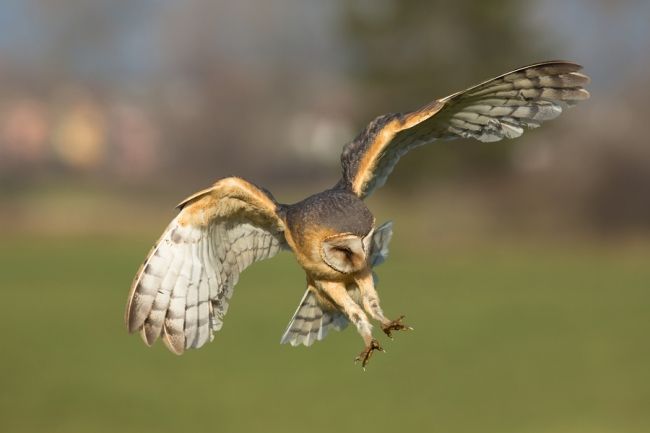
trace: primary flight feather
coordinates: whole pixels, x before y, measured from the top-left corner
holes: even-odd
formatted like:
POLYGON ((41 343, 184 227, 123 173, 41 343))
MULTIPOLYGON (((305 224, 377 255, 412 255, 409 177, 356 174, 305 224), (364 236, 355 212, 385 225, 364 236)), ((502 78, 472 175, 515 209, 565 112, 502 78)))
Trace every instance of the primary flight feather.
POLYGON ((430 103, 412 112, 379 116, 371 122, 361 134, 344 147, 341 157, 342 177, 334 187, 291 205, 279 204, 269 192, 241 178, 233 177, 220 179, 212 187, 194 194, 178 205, 180 211, 154 246, 135 276, 128 299, 125 321, 129 332, 139 332, 148 346, 160 338, 173 353, 182 354, 186 349, 202 347, 220 329, 240 273, 254 262, 272 257, 281 250, 291 250, 306 273, 307 289, 281 340, 285 344, 308 346, 326 336, 330 329, 342 330, 351 321, 364 340, 364 349, 357 358, 365 368, 373 352, 382 348, 374 337, 368 315, 377 322, 389 337, 392 331, 410 329, 400 318, 391 320, 384 316, 375 287, 374 267, 386 259, 392 231, 390 222, 376 228, 375 219, 362 200, 384 184, 401 156, 419 146, 439 140, 470 138, 488 142, 521 136, 525 129, 538 127, 542 122, 555 118, 567 108, 590 97, 584 86, 590 82, 578 64, 562 61, 548 61, 521 68, 430 103))

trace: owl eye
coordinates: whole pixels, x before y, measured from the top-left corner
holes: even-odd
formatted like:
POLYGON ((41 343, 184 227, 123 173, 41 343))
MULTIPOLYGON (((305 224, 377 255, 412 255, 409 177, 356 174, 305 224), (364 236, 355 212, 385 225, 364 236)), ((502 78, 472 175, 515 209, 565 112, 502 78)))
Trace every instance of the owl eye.
POLYGON ((344 254, 349 258, 353 253, 349 248, 345 247, 334 247, 335 252, 336 251, 344 254))

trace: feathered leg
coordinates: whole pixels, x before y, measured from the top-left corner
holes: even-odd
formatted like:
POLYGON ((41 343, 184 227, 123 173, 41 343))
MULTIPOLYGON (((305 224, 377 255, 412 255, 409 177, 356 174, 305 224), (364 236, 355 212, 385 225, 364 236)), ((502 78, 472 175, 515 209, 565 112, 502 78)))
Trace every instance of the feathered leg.
POLYGON ((370 271, 369 271, 356 278, 356 282, 360 290, 361 298, 363 307, 368 314, 374 319, 380 322, 382 330, 388 337, 392 338, 392 331, 397 330, 413 330, 413 328, 407 325, 402 322, 405 316, 401 315, 398 319, 392 320, 385 317, 379 302, 379 297, 374 285, 374 280, 370 271))
POLYGON ((374 350, 383 350, 378 341, 373 338, 372 333, 372 326, 363 310, 352 298, 346 289, 345 284, 327 281, 317 281, 317 288, 335 305, 339 307, 347 317, 349 321, 353 323, 364 340, 365 345, 364 349, 355 360, 362 362, 362 366, 365 368, 374 350))

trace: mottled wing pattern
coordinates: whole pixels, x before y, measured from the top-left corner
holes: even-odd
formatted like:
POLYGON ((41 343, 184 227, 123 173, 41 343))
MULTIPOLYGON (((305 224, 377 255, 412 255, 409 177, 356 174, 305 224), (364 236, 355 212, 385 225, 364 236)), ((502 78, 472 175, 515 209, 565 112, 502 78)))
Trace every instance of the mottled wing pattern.
MULTIPOLYGON (((318 289, 312 284, 308 282, 308 287, 281 340, 281 344, 289 343, 293 346, 303 345, 308 346, 325 338, 331 329, 339 331, 344 329, 349 322, 345 315, 317 293, 318 289)), ((388 256, 388 244, 392 236, 392 223, 388 221, 374 231, 368 254, 368 262, 374 267, 382 263, 388 256)), ((347 287, 356 303, 360 303, 358 287, 347 287)))
POLYGON ((473 138, 485 142, 499 141, 504 138, 516 138, 523 134, 525 128, 535 128, 540 126, 542 122, 556 118, 567 108, 589 98, 589 92, 582 87, 590 82, 589 77, 579 72, 583 68, 579 65, 565 62, 548 62, 519 69, 442 99, 446 106, 433 120, 442 127, 443 135, 439 138, 473 138))
POLYGON ((364 198, 383 185, 400 158, 413 148, 430 143, 438 139, 473 138, 485 142, 491 142, 521 136, 525 128, 535 128, 545 121, 557 117, 566 108, 589 97, 589 93, 582 87, 590 82, 587 76, 579 72, 583 67, 573 63, 561 61, 550 61, 521 68, 431 103, 411 113, 384 115, 374 119, 354 141, 345 146, 342 155, 343 176, 339 185, 364 198))
POLYGON ((241 272, 254 262, 274 256, 285 244, 282 222, 275 213, 277 205, 271 195, 240 178, 226 178, 219 181, 211 188, 196 194, 179 204, 180 212, 167 228, 148 256, 134 279, 126 311, 126 323, 130 332, 140 331, 146 344, 151 346, 160 335, 169 349, 178 354, 189 348, 198 348, 213 338, 213 333, 221 328, 233 290, 241 272))

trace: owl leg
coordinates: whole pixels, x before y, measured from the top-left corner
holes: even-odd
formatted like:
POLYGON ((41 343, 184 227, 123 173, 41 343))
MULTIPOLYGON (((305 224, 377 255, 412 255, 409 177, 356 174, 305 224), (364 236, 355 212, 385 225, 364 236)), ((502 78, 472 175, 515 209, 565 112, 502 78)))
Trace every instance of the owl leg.
POLYGON ((372 326, 363 310, 352 298, 346 289, 345 284, 335 282, 323 281, 319 281, 317 284, 318 289, 335 305, 339 308, 356 327, 364 341, 365 345, 364 349, 354 361, 361 361, 364 370, 374 350, 383 350, 376 339, 372 337, 372 326))
POLYGON ((413 328, 403 323, 404 315, 400 316, 398 319, 392 320, 385 317, 379 302, 379 297, 374 285, 374 281, 371 272, 368 272, 355 279, 360 291, 363 307, 368 314, 370 314, 372 318, 380 322, 382 330, 388 337, 392 338, 392 331, 397 330, 413 330, 413 328))

